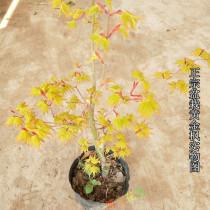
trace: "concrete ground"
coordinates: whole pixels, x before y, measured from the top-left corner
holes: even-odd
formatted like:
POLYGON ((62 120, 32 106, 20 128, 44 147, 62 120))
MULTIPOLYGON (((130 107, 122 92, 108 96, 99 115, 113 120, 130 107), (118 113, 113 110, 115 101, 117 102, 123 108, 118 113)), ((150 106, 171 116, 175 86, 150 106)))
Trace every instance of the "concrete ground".
MULTIPOLYGON (((80 148, 75 144, 70 144, 63 146, 57 142, 51 141, 45 143, 41 153, 22 144, 16 145, 17 129, 5 128, 4 124, 10 115, 9 110, 16 107, 20 100, 33 105, 33 97, 28 94, 29 89, 39 85, 50 77, 55 76, 62 78, 68 75, 75 61, 84 64, 89 59, 90 43, 87 39, 89 35, 88 27, 79 28, 75 31, 70 31, 63 19, 58 19, 58 10, 51 10, 46 0, 21 0, 7 27, 0 32, 0 141, 0 210, 36 210, 40 209, 49 210, 83 210, 74 198, 68 179, 68 174, 71 163, 80 153, 80 148)), ((189 173, 189 166, 189 97, 176 91, 172 94, 164 80, 151 79, 152 90, 157 96, 160 107, 161 114, 153 116, 149 123, 155 133, 146 140, 139 139, 128 130, 129 142, 133 152, 132 156, 126 159, 129 165, 131 178, 129 191, 136 195, 136 189, 141 188, 145 196, 123 204, 118 203, 114 209, 139 210, 191 210, 205 210, 210 209, 210 123, 210 71, 205 63, 198 61, 202 68, 200 74, 201 90, 200 94, 201 112, 200 117, 201 159, 200 173, 189 173)), ((139 69, 147 75, 160 71, 170 71, 174 73, 178 70, 175 62, 185 57, 189 57, 192 51, 200 47, 210 52, 210 0, 191 1, 179 0, 175 1, 165 0, 136 1, 116 0, 113 3, 113 9, 127 10, 146 19, 140 22, 136 32, 130 34, 130 41, 124 42, 120 36, 113 36, 110 52, 107 57, 107 63, 104 78, 110 77, 119 81, 120 85, 130 89, 132 85, 131 69, 139 69)), ((7 10, 10 1, 0 0, 0 21, 7 10)), ((182 79, 188 82, 188 75, 176 74, 175 80, 182 79)), ((100 79, 101 64, 97 63, 97 78, 100 79)), ((85 71, 89 71, 90 66, 86 65, 85 71)), ((84 5, 88 5, 90 1, 83 1, 84 5)))

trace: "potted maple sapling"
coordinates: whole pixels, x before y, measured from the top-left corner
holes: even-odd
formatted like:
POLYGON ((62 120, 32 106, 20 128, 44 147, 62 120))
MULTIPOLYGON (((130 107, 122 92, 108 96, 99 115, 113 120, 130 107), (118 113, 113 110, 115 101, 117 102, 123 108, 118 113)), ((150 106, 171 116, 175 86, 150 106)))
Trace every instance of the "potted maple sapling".
MULTIPOLYGON (((86 208, 99 207, 106 207, 105 203, 112 199, 114 200, 126 193, 128 189, 129 171, 127 163, 122 159, 131 154, 131 150, 126 137, 125 128, 133 129, 134 133, 141 138, 148 138, 151 131, 147 121, 152 114, 159 112, 159 105, 155 100, 155 95, 150 91, 151 87, 148 81, 149 77, 153 76, 167 80, 173 75, 169 72, 159 72, 154 75, 146 76, 141 72, 137 70, 131 71, 135 81, 131 85, 131 89, 128 94, 117 82, 107 78, 101 82, 96 83, 95 62, 98 62, 104 65, 103 54, 108 53, 108 49, 112 36, 116 35, 120 32, 126 40, 127 39, 129 30, 134 30, 138 20, 143 19, 134 15, 128 11, 112 11, 111 0, 106 0, 107 6, 103 6, 99 3, 96 3, 92 0, 90 8, 76 8, 76 2, 71 0, 70 4, 60 0, 53 0, 53 8, 60 8, 60 14, 63 13, 66 17, 69 28, 76 28, 77 21, 84 21, 84 25, 89 25, 91 29, 89 38, 91 41, 91 56, 88 62, 92 67, 92 72, 83 72, 80 64, 75 63, 74 69, 70 74, 68 78, 59 79, 55 77, 48 80, 39 86, 31 89, 31 94, 38 98, 37 111, 22 101, 14 110, 10 110, 14 115, 7 120, 6 125, 15 125, 22 130, 17 137, 17 142, 22 141, 41 150, 40 147, 48 138, 56 137, 64 143, 74 141, 79 144, 83 153, 74 161, 70 169, 69 176, 69 180, 74 191, 75 196, 79 203, 86 208), (136 106, 138 103, 138 108, 135 113, 125 113, 120 112, 120 107, 125 106, 130 107, 126 110, 131 110, 132 103, 136 106), (98 19, 99 14, 103 17, 107 18, 107 24, 105 30, 100 23, 98 19), (110 29, 110 22, 115 20, 116 15, 120 18, 120 23, 116 25, 113 29, 110 29), (50 114, 52 117, 53 121, 45 120, 50 114), (42 118, 37 117, 40 110, 43 114, 42 118), (109 91, 108 97, 107 90, 109 91)), ((186 94, 188 84, 181 80, 177 82, 174 81, 170 83, 171 89, 178 88, 186 94)), ((189 66, 197 66, 191 59, 177 62, 181 67, 181 71, 189 72, 189 66)), ((198 56, 198 49, 196 52, 198 56)))

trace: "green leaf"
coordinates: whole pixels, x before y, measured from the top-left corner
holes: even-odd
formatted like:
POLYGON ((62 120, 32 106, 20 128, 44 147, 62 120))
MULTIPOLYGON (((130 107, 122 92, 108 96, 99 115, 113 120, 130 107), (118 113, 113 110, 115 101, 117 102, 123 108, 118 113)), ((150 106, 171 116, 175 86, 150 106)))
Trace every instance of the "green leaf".
POLYGON ((150 83, 144 80, 142 82, 144 90, 147 91, 151 88, 150 84, 148 84, 150 83))
POLYGON ((123 36, 123 37, 125 41, 127 37, 128 39, 128 35, 123 26, 120 26, 119 29, 121 33, 123 36))
POLYGON ((87 63, 89 64, 90 63, 96 60, 98 60, 98 57, 96 56, 92 56, 87 63))
POLYGON ((101 185, 101 182, 94 179, 90 179, 91 183, 94 185, 101 185))
POLYGON ((169 71, 165 71, 167 72, 164 72, 164 77, 167 81, 171 76, 173 74, 169 72, 169 71))
POLYGON ((76 9, 74 15, 73 14, 73 19, 77 19, 83 14, 83 10, 81 9, 76 9))
POLYGON ((188 88, 189 84, 184 82, 185 81, 180 80, 179 79, 176 85, 176 87, 180 90, 180 94, 182 92, 186 94, 188 92, 188 88))
POLYGON ((162 72, 158 72, 155 74, 156 78, 162 78, 163 73, 162 72))
POLYGON ((99 9, 98 5, 95 5, 91 7, 89 11, 86 11, 87 15, 87 17, 95 15, 97 16, 98 11, 99 13, 99 9))
POLYGON ((62 12, 63 13, 64 13, 67 18, 69 15, 69 11, 72 11, 72 8, 68 5, 62 2, 61 4, 59 16, 60 18, 62 12))
POLYGON ((133 30, 136 26, 137 21, 140 19, 145 19, 140 17, 135 16, 131 13, 128 11, 124 11, 126 12, 122 12, 120 18, 122 21, 126 30, 130 29, 129 28, 129 27, 133 30))
POLYGON ((103 115, 101 115, 98 117, 98 121, 99 121, 101 125, 105 126, 106 122, 105 124, 106 121, 103 115))
POLYGON ((164 72, 165 73, 161 72, 158 72, 155 74, 156 78, 162 78, 167 80, 168 79, 171 77, 171 73, 168 71, 164 72))
POLYGON ((113 105, 113 106, 118 104, 120 97, 118 94, 115 93, 109 97, 108 100, 108 105, 113 105))
POLYGON ((133 70, 132 72, 132 76, 140 80, 144 79, 143 73, 137 70, 133 70))
POLYGON ((109 87, 109 90, 116 92, 117 91, 121 91, 122 89, 123 88, 119 87, 119 85, 116 85, 109 87))
POLYGON ((54 8, 58 8, 59 4, 60 6, 61 0, 53 0, 52 8, 53 7, 54 8))
POLYGON ((108 49, 109 42, 106 38, 102 38, 102 41, 101 42, 102 46, 106 52, 110 51, 108 49))
POLYGON ((86 194, 90 194, 93 190, 93 185, 89 184, 88 184, 84 186, 84 190, 86 194))
POLYGON ((65 22, 67 23, 69 28, 71 29, 75 29, 76 28, 76 24, 75 21, 69 21, 65 22))
POLYGON ((113 124, 119 129, 122 129, 122 127, 126 127, 125 128, 130 126, 130 121, 125 117, 119 118, 121 117, 117 117, 113 120, 113 124))
POLYGON ((108 52, 108 48, 109 42, 105 37, 96 33, 95 33, 88 38, 92 40, 96 43, 97 48, 100 44, 101 44, 103 48, 104 48, 106 52, 108 52))
POLYGON ((174 90, 176 87, 176 81, 175 83, 174 81, 170 83, 170 87, 171 91, 175 91, 174 90))
POLYGON ((159 111, 159 105, 158 103, 154 101, 153 97, 150 92, 150 95, 146 96, 145 100, 141 102, 141 103, 139 107, 140 116, 145 118, 149 118, 151 114, 156 113, 160 112, 159 111))
POLYGON ((106 0, 106 2, 110 10, 111 12, 112 10, 111 0, 106 0))

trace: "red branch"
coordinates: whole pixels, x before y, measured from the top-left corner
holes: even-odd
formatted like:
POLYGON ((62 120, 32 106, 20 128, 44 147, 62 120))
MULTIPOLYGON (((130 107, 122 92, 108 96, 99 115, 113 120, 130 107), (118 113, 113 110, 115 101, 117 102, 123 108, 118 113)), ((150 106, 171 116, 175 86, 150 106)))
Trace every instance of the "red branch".
POLYGON ((107 10, 99 3, 96 4, 107 14, 109 14, 107 10))
POLYGON ((47 104, 49 106, 51 106, 53 102, 54 99, 52 97, 52 100, 50 104, 49 105, 47 104))
POLYGON ((115 32, 119 29, 120 25, 120 24, 116 26, 109 35, 108 37, 110 38, 114 32, 115 32))
POLYGON ((115 14, 119 14, 123 12, 120 10, 117 11, 112 13, 109 15, 111 16, 115 14))
POLYGON ((184 58, 185 66, 187 63, 186 62, 186 58, 184 58))
POLYGON ((107 39, 107 36, 102 33, 100 33, 100 35, 107 39))
POLYGON ((83 12, 82 16, 74 20, 77 21, 83 19, 84 16, 86 12, 83 12))
POLYGON ((101 85, 101 87, 110 81, 110 78, 107 78, 101 85))
POLYGON ((44 91, 41 91, 41 95, 42 95, 46 98, 48 97, 46 96, 44 91))
POLYGON ((130 95, 133 96, 132 94, 135 88, 137 87, 138 83, 137 81, 136 84, 134 80, 132 91, 131 89, 130 95))
POLYGON ((116 115, 117 118, 119 115, 114 109, 113 111, 116 115))
POLYGON ((118 94, 124 101, 124 96, 123 98, 122 93, 120 90, 120 92, 116 92, 116 94, 118 94))
POLYGON ((136 101, 141 99, 139 98, 131 98, 133 99, 128 99, 128 101, 136 101))
POLYGON ((138 100, 142 100, 143 96, 142 98, 142 95, 133 95, 133 91, 134 91, 138 84, 138 82, 134 83, 136 82, 134 80, 132 91, 131 89, 130 95, 134 97, 138 97, 137 98, 131 99, 128 100, 130 101, 131 100, 135 100, 133 101, 138 100))
POLYGON ((116 115, 117 118, 119 115, 115 110, 116 106, 115 104, 113 111, 116 115))
POLYGON ((104 63, 99 54, 95 51, 95 53, 98 58, 103 65, 104 63))
POLYGON ((202 49, 200 55, 199 56, 203 55, 201 54, 206 50, 202 49))
POLYGON ((135 134, 140 133, 138 132, 142 131, 141 127, 139 130, 135 132, 135 134))
POLYGON ((104 128, 103 126, 103 131, 104 135, 108 135, 107 134, 104 129, 104 128))

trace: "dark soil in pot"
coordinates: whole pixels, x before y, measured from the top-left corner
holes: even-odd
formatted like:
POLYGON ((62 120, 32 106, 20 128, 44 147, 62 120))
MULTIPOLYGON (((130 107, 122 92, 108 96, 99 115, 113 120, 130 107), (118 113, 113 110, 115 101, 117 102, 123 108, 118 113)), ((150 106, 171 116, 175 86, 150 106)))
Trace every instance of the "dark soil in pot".
MULTIPOLYGON (((101 184, 99 187, 98 185, 93 187, 93 191, 89 194, 85 194, 84 187, 86 184, 90 184, 90 181, 88 175, 83 171, 82 167, 79 163, 79 160, 83 162, 88 158, 89 158, 89 155, 96 155, 97 158, 96 150, 91 150, 86 153, 81 155, 76 164, 73 170, 72 177, 70 181, 72 186, 73 190, 86 200, 91 200, 95 202, 98 202, 103 203, 107 202, 111 199, 115 200, 126 193, 128 189, 128 182, 129 178, 128 176, 126 180, 126 174, 124 168, 120 162, 124 160, 116 158, 117 159, 115 159, 112 152, 106 153, 105 156, 107 160, 107 161, 110 165, 110 169, 107 180, 106 178, 105 180, 100 173, 95 175, 94 179, 101 182, 101 184)), ((101 170, 101 166, 99 163, 100 168, 101 170)), ((129 173, 128 171, 128 175, 129 177, 129 173)))

